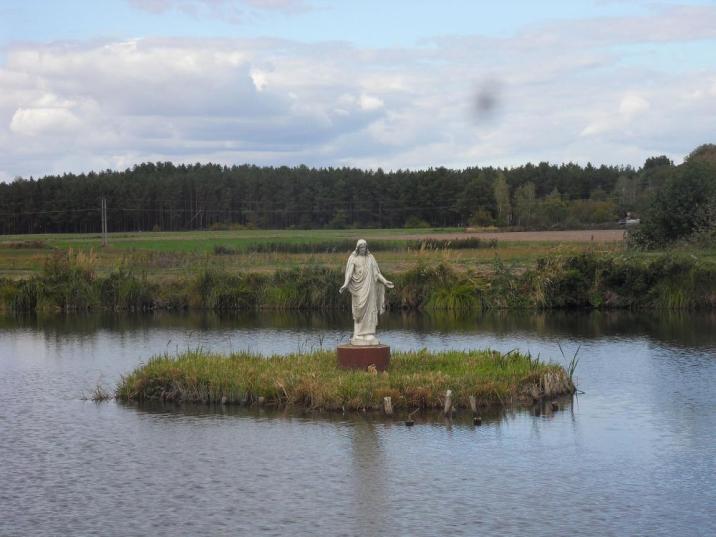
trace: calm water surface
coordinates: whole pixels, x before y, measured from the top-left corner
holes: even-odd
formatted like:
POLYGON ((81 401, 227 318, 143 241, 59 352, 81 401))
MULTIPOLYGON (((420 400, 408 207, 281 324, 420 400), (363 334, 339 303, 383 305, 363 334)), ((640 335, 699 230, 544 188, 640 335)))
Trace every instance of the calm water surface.
POLYGON ((309 316, 74 316, 62 318, 0 319, 0 535, 348 535, 683 535, 716 536, 716 316, 709 314, 682 315, 557 313, 500 315, 461 319, 393 315, 383 320, 381 338, 395 349, 492 347, 505 351, 515 348, 565 363, 557 343, 569 357, 581 345, 577 378, 582 394, 556 412, 515 411, 488 417, 482 427, 473 428, 466 416, 451 423, 424 415, 412 429, 375 416, 303 415, 231 408, 219 410, 86 402, 80 397, 99 383, 108 386, 153 354, 200 347, 218 351, 247 350, 282 353, 332 347, 348 338, 350 319, 309 316))

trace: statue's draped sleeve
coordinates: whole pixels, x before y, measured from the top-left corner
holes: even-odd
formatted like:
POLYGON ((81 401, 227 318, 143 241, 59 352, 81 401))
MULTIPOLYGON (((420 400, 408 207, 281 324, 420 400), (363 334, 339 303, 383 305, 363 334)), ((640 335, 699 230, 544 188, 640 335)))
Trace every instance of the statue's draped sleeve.
POLYGON ((379 267, 374 257, 370 253, 370 261, 374 269, 374 283, 376 287, 376 304, 378 313, 381 314, 385 311, 385 287, 380 277, 381 275, 379 267))
POLYGON ((349 286, 353 270, 353 262, 355 254, 352 253, 349 257, 346 267, 345 271, 344 280, 344 284, 345 286, 349 286))

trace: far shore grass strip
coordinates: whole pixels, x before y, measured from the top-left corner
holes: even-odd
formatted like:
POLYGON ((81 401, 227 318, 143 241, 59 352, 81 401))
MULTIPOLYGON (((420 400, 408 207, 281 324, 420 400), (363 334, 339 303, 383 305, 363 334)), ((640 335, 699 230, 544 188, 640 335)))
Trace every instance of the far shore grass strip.
MULTIPOLYGON (((396 285, 385 295, 389 310, 470 312, 499 309, 662 309, 667 310, 716 309, 716 263, 689 255, 662 255, 658 256, 582 253, 578 254, 554 254, 538 259, 532 269, 521 270, 494 258, 489 272, 456 269, 453 263, 419 263, 402 272, 385 272, 396 285)), ((175 279, 163 282, 154 281, 127 262, 104 274, 96 271, 97 257, 93 252, 69 251, 48 257, 41 274, 23 280, 0 277, 0 309, 16 313, 31 312, 199 310, 223 311, 290 310, 336 311, 350 309, 350 300, 337 292, 343 279, 342 265, 282 269, 269 272, 246 271, 234 273, 209 265, 186 272, 175 279)))
POLYGON ((261 405, 280 407, 302 407, 318 410, 377 410, 383 407, 383 397, 391 397, 393 408, 398 410, 433 409, 442 407, 447 390, 452 390, 454 405, 468 409, 470 396, 475 397, 479 407, 509 406, 515 404, 528 405, 540 400, 574 393, 575 387, 570 374, 561 365, 544 362, 532 356, 515 352, 505 354, 492 350, 450 351, 436 353, 425 351, 393 353, 389 370, 382 372, 339 369, 337 365, 335 351, 321 351, 305 354, 277 355, 268 357, 247 353, 238 353, 227 356, 194 349, 175 356, 165 355, 155 356, 123 378, 115 391, 117 399, 125 401, 146 401, 157 400, 187 403, 261 405))

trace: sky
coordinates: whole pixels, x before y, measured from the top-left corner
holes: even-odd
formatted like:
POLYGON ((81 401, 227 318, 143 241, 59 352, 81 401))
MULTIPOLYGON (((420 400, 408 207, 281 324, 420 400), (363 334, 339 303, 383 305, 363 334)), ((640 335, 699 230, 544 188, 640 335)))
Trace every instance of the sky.
POLYGON ((530 162, 568 162, 641 166, 647 157, 665 154, 678 163, 699 144, 716 142, 716 1, 571 0, 567 1, 369 0, 0 0, 0 180, 60 173, 125 168, 145 161, 204 162, 269 165, 350 166, 385 170, 434 167, 515 166, 530 162))

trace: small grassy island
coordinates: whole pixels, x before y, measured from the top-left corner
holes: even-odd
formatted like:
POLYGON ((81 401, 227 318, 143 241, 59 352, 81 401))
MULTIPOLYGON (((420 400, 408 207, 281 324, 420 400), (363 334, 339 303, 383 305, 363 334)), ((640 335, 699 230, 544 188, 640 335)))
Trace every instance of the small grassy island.
POLYGON ((165 401, 251 405, 261 404, 279 407, 300 406, 318 410, 358 410, 383 408, 383 397, 390 397, 395 409, 442 408, 447 390, 452 390, 455 407, 469 408, 472 395, 480 407, 505 406, 513 404, 530 404, 538 400, 574 393, 575 389, 570 373, 560 365, 545 363, 536 358, 515 352, 505 354, 490 350, 450 351, 435 353, 425 351, 392 353, 390 369, 384 373, 341 369, 337 368, 335 352, 329 351, 266 357, 257 354, 241 353, 224 356, 197 350, 174 356, 155 356, 122 379, 116 391, 117 399, 127 401, 161 400, 165 401))

